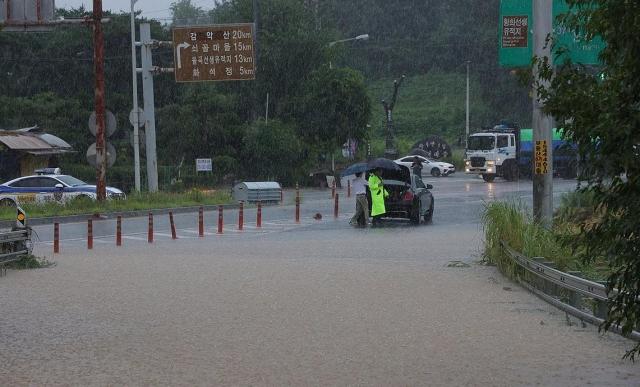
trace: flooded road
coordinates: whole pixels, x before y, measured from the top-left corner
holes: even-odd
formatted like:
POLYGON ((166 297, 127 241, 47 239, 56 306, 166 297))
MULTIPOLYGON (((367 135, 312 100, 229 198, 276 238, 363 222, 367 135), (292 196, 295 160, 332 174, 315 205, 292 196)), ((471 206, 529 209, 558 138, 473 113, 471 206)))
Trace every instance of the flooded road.
MULTIPOLYGON (((479 265, 483 239, 478 216, 484 201, 503 198, 526 199, 531 191, 530 182, 486 184, 467 177, 435 180, 436 211, 433 225, 410 226, 407 222, 386 222, 383 228, 361 230, 347 226, 353 199, 344 201, 340 218, 333 219, 330 191, 306 191, 301 225, 292 222, 290 206, 266 208, 263 230, 250 228, 234 233, 232 224, 221 237, 211 234, 201 238, 186 232, 192 221, 184 214, 177 241, 160 235, 151 246, 142 238, 128 238, 118 250, 107 235, 88 252, 83 241, 66 240, 61 253, 52 259, 45 226, 40 231, 43 237, 35 251, 57 262, 53 268, 9 273, 0 280, 0 380, 3 385, 482 385, 502 386, 529 385, 581 386, 585 385, 632 386, 640 379, 640 367, 619 360, 631 343, 615 335, 598 336, 597 329, 566 318, 564 314, 504 278, 495 268, 479 265), (314 212, 324 213, 321 222, 310 218, 314 212)), ((576 183, 558 180, 557 190, 570 190, 576 183)), ((75 225, 67 225, 69 234, 75 225)))

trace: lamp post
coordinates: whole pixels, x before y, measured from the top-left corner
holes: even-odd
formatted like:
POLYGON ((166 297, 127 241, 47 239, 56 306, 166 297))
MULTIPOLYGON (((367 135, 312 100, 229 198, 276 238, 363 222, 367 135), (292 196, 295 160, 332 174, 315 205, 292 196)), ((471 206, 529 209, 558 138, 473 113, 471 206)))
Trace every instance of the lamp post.
POLYGON ((465 149, 469 148, 468 147, 469 127, 469 93, 470 89, 469 84, 469 79, 470 61, 467 61, 466 64, 466 122, 465 129, 466 127, 465 145, 465 149))
MULTIPOLYGON (((368 40, 369 38, 369 34, 362 34, 357 36, 350 38, 333 41, 328 43, 328 47, 332 47, 338 43, 342 43, 351 41, 364 40, 368 40)), ((332 69, 332 63, 333 62, 329 61, 330 69, 332 69)))
MULTIPOLYGON (((369 34, 362 34, 354 37, 339 40, 330 42, 326 45, 329 47, 332 47, 337 44, 351 41, 368 40, 369 40, 369 34)), ((335 157, 333 153, 332 154, 332 171, 335 172, 335 157)), ((329 62, 330 69, 332 69, 332 61, 329 62)))
POLYGON ((134 163, 135 185, 135 189, 138 193, 141 191, 140 168, 139 142, 139 124, 138 120, 139 118, 138 111, 137 78, 136 47, 135 49, 135 22, 134 5, 139 0, 131 0, 131 11, 130 15, 131 33, 132 70, 132 81, 133 117, 133 135, 134 139, 133 143, 134 149, 134 163))

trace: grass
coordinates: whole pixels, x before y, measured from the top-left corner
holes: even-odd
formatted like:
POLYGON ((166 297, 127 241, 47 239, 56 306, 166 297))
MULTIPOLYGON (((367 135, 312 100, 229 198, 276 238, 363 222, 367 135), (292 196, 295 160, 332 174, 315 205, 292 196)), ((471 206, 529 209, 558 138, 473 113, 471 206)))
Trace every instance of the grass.
MULTIPOLYGON (((196 189, 183 193, 169 193, 165 192, 149 193, 139 193, 129 194, 126 200, 111 200, 101 203, 88 199, 77 199, 64 204, 51 203, 37 204, 24 204, 22 207, 29 217, 44 217, 114 212, 120 212, 167 208, 225 204, 231 202, 231 197, 228 191, 220 191, 216 190, 204 191, 196 189)), ((0 219, 7 220, 15 219, 15 209, 8 207, 0 208, 0 219)))
POLYGON ((483 216, 483 220, 486 240, 485 245, 484 259, 491 263, 495 264, 508 276, 513 277, 516 272, 516 264, 504 254, 500 245, 501 240, 506 242, 510 247, 528 257, 543 257, 554 263, 559 270, 576 270, 570 249, 562 246, 553 232, 544 228, 533 222, 532 218, 528 210, 521 204, 509 202, 494 202, 486 204, 483 216))
POLYGON ((561 206, 556 213, 553 229, 548 230, 535 223, 528 208, 519 203, 509 202, 492 202, 486 204, 482 218, 485 234, 485 249, 483 257, 487 262, 497 265, 504 274, 511 278, 516 277, 518 272, 516 264, 505 255, 500 245, 501 240, 506 242, 510 247, 528 257, 543 257, 548 261, 553 262, 556 268, 563 271, 580 271, 583 277, 595 280, 601 280, 607 277, 609 271, 605 261, 597 261, 588 265, 577 258, 571 248, 563 244, 560 240, 569 238, 581 230, 575 224, 592 219, 593 213, 590 197, 580 193, 570 193, 563 197, 561 206))

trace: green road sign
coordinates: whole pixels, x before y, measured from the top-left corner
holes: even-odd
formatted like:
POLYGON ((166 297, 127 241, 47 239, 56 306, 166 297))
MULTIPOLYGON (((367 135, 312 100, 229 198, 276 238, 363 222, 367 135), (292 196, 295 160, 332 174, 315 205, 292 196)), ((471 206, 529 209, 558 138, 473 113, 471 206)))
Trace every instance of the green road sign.
MULTIPOLYGON (((526 67, 530 65, 533 54, 533 9, 532 0, 501 0, 500 8, 499 59, 499 64, 504 67, 526 67)), ((557 16, 569 12, 569 7, 564 0, 554 0, 553 7, 554 31, 557 36, 554 51, 560 48, 568 50, 556 58, 554 54, 553 60, 557 64, 569 58, 575 63, 590 65, 599 65, 598 55, 604 46, 604 42, 600 38, 596 38, 591 41, 585 41, 578 35, 564 29, 556 20, 557 16)))

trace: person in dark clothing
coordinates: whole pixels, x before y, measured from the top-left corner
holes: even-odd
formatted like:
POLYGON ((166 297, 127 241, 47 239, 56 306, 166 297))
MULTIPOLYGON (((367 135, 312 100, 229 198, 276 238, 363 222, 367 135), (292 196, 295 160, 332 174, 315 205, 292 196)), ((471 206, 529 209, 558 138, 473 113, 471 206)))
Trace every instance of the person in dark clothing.
POLYGON ((414 174, 421 177, 422 175, 422 170, 423 166, 422 165, 422 161, 419 157, 415 157, 411 167, 413 171, 414 174))

